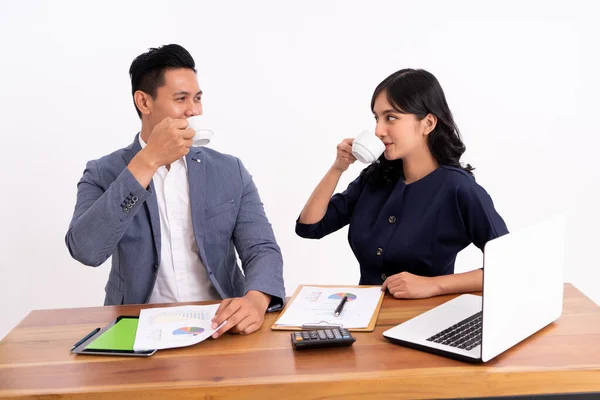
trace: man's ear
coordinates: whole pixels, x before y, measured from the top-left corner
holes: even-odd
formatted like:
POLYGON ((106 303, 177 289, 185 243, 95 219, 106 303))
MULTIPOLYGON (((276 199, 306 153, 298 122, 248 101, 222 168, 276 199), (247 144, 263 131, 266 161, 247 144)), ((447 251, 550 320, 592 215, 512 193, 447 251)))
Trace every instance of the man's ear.
POLYGON ((423 129, 423 135, 426 136, 430 134, 435 128, 437 124, 437 117, 429 112, 421 122, 423 129))
POLYGON ((152 97, 143 91, 137 90, 134 94, 134 101, 136 106, 141 113, 146 115, 150 114, 152 107, 152 97))

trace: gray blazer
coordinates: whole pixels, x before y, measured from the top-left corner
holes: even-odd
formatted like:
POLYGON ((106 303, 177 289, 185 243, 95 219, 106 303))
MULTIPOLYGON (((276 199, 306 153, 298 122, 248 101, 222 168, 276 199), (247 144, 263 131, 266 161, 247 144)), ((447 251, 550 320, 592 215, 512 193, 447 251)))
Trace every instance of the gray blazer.
MULTIPOLYGON (((249 290, 257 290, 272 296, 270 311, 282 307, 285 294, 282 271, 283 265, 281 253, 252 178, 239 159, 202 147, 192 147, 186 158, 188 169, 192 222, 200 257, 215 288, 223 298, 244 296, 249 290), (238 267, 235 249, 238 253, 243 268, 238 267)), ((97 267, 112 256, 112 265, 106 288, 105 305, 132 304, 147 303, 153 290, 159 266, 161 246, 160 222, 157 201, 152 181, 148 188, 143 188, 126 167, 141 148, 137 135, 130 146, 96 160, 89 161, 78 186, 76 207, 65 240, 72 257, 86 265, 97 267)))

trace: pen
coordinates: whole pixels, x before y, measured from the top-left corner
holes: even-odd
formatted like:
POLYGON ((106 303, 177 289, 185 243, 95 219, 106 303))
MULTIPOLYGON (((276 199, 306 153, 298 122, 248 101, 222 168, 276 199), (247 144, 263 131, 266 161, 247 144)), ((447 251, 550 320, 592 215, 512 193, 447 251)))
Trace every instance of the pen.
POLYGON ((348 298, 345 294, 340 303, 337 307, 334 313, 334 314, 336 317, 340 315, 345 304, 348 298))
POLYGON ((102 328, 97 328, 95 329, 75 344, 73 346, 71 349, 71 351, 83 343, 98 332, 102 328))

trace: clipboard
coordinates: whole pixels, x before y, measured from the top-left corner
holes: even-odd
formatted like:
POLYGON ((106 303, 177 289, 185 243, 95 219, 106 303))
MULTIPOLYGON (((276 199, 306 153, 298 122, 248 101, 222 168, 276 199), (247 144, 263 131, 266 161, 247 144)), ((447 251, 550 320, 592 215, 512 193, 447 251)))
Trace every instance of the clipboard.
MULTIPOLYGON (((377 285, 299 285, 290 300, 286 304, 277 319, 271 327, 272 330, 283 330, 287 331, 319 329, 344 328, 341 324, 332 324, 326 321, 312 322, 298 326, 278 326, 277 323, 282 315, 285 313, 288 308, 294 301, 304 286, 311 286, 323 288, 364 288, 381 287, 377 285)), ((347 328, 349 331, 368 332, 374 331, 376 323, 385 294, 386 292, 382 291, 375 309, 367 327, 361 328, 347 328)))

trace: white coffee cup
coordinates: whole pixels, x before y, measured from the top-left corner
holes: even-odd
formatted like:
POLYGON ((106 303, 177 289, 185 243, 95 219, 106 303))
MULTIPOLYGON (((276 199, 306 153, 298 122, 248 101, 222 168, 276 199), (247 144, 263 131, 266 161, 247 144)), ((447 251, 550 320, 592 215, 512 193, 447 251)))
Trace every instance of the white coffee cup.
POLYGON ((385 150, 385 146, 381 140, 371 131, 364 130, 354 140, 352 147, 352 153, 355 158, 361 162, 367 164, 375 162, 385 150))
POLYGON ((203 115, 196 115, 198 116, 193 116, 187 119, 189 128, 191 128, 195 131, 195 135, 193 139, 193 143, 192 146, 197 147, 204 146, 210 143, 211 139, 214 134, 212 130, 207 128, 208 125, 206 119, 203 115))

